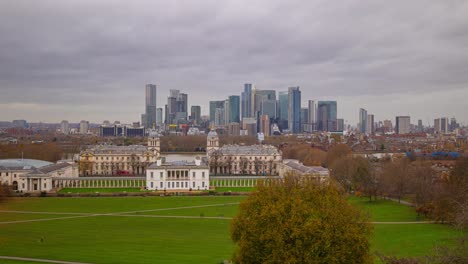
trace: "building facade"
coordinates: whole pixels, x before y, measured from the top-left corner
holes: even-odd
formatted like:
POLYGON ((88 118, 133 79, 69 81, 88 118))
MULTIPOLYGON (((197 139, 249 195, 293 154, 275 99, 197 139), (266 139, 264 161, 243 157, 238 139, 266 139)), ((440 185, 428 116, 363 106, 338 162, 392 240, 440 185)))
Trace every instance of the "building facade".
POLYGON ((158 159, 156 162, 149 166, 146 172, 146 188, 149 190, 165 190, 170 191, 181 190, 185 191, 198 190, 209 190, 209 168, 206 160, 202 160, 202 157, 196 157, 193 162, 184 161, 166 162, 162 159, 158 159))
POLYGON ((94 146, 80 153, 79 158, 79 176, 95 176, 130 175, 145 175, 146 170, 150 164, 154 163, 160 155, 160 139, 158 134, 151 132, 148 138, 148 146, 136 145, 126 146, 102 145, 94 146))

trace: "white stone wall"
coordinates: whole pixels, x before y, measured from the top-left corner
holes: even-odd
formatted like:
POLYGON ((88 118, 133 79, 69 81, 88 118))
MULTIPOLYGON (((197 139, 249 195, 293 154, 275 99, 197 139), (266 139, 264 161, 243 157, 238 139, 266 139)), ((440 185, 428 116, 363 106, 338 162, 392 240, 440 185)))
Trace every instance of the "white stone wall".
POLYGON ((148 190, 165 190, 169 191, 174 190, 209 190, 209 170, 201 168, 181 169, 179 171, 188 171, 188 177, 181 177, 178 179, 173 177, 171 178, 168 177, 168 170, 172 169, 161 168, 156 169, 148 169, 146 173, 146 186, 148 190))

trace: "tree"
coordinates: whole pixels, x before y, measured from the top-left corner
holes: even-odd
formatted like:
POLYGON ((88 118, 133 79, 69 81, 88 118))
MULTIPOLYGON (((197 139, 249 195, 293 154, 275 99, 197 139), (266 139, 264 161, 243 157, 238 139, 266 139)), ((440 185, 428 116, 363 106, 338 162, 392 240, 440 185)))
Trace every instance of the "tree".
POLYGON ((399 203, 403 197, 409 192, 410 182, 410 174, 409 172, 410 168, 410 164, 409 160, 404 158, 393 162, 388 162, 384 164, 383 171, 381 179, 383 185, 383 189, 385 189, 388 195, 398 198, 399 203))
POLYGON ((11 194, 11 187, 6 184, 0 184, 0 203, 4 202, 11 194))
POLYGON ((368 222, 368 217, 348 203, 345 197, 334 184, 321 185, 311 178, 288 175, 282 180, 270 181, 267 185, 263 181, 259 182, 256 191, 252 192, 246 200, 241 203, 239 212, 232 222, 231 227, 231 237, 238 246, 233 258, 235 263, 372 263, 372 258, 369 253, 370 245, 368 238, 371 232, 371 226, 368 222))
POLYGON ((350 147, 344 144, 339 144, 332 146, 329 150, 325 161, 325 165, 328 167, 332 166, 333 162, 334 162, 342 157, 349 155, 352 151, 350 147))

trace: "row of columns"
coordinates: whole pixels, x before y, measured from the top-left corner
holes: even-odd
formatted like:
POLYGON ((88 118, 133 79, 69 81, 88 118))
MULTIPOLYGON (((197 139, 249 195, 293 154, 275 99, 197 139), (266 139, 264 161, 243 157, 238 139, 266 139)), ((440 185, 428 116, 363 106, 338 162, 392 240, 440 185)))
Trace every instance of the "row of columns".
POLYGON ((87 179, 78 180, 54 179, 53 182, 53 188, 138 188, 146 186, 146 181, 144 180, 131 179, 105 180, 85 180, 87 179))

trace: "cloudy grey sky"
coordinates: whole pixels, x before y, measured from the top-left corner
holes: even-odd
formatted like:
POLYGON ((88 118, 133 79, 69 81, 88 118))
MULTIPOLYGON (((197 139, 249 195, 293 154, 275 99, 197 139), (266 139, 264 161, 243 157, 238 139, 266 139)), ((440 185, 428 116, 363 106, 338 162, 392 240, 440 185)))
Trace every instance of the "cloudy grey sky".
POLYGON ((208 100, 222 99, 232 94, 240 94, 244 83, 252 82, 260 89, 286 90, 288 86, 301 86, 304 107, 307 99, 322 100, 334 99, 338 101, 338 115, 354 125, 357 121, 359 108, 364 107, 380 121, 398 115, 411 115, 413 123, 422 118, 425 124, 434 118, 441 116, 455 117, 468 124, 468 0, 430 0, 282 1, 267 0, 263 1, 220 0, 204 1, 123 1, 85 0, 69 1, 1 0, 0 7, 0 120, 25 119, 32 121, 59 122, 64 118, 74 122, 84 119, 96 122, 119 120, 123 122, 138 121, 144 109, 144 83, 156 83, 158 87, 158 107, 164 105, 170 89, 178 89, 189 94, 189 104, 202 105, 202 112, 207 113, 208 100))

